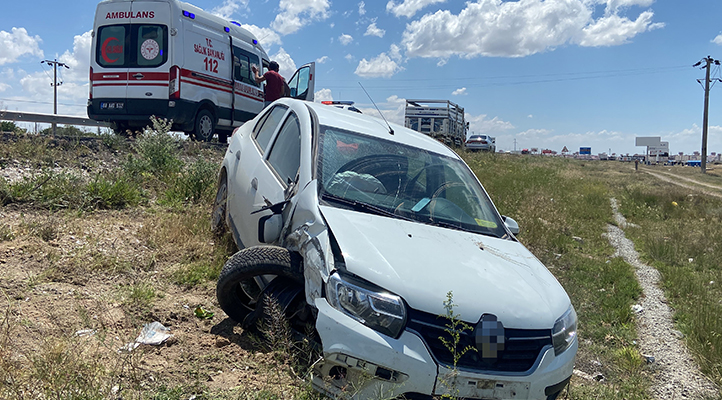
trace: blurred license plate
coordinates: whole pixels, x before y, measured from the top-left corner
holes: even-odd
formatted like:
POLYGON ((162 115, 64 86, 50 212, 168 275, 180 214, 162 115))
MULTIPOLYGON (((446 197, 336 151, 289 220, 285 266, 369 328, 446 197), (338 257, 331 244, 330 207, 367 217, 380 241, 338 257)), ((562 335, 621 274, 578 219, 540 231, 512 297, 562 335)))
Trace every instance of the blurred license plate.
POLYGON ((100 104, 100 108, 103 109, 123 109, 124 107, 124 103, 122 102, 101 102, 100 104))

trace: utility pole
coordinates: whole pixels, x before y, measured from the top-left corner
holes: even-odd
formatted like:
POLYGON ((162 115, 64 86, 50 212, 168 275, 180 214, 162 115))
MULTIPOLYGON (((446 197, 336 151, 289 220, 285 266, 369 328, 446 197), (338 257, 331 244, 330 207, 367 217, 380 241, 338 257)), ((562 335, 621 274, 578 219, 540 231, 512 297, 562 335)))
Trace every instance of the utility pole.
MULTIPOLYGON (((709 102, 710 80, 710 72, 712 64, 719 66, 721 61, 710 58, 712 56, 708 56, 700 61, 693 65, 693 67, 697 67, 704 63, 705 63, 706 75, 705 82, 703 86, 705 92, 704 103, 704 109, 702 133, 701 163, 701 173, 706 174, 707 143, 708 131, 708 114, 709 102)), ((701 80, 697 79, 698 83, 702 84, 701 80)), ((716 79, 721 82, 722 80, 716 79)))
MULTIPOLYGON (((70 68, 66 63, 58 62, 56 58, 55 60, 45 60, 41 61, 41 65, 43 63, 53 66, 54 73, 53 74, 53 82, 51 85, 54 89, 54 115, 57 115, 57 88, 62 82, 58 85, 57 78, 57 69, 59 65, 68 69, 70 68)), ((55 121, 52 125, 52 130, 54 137, 56 134, 56 125, 55 121)))

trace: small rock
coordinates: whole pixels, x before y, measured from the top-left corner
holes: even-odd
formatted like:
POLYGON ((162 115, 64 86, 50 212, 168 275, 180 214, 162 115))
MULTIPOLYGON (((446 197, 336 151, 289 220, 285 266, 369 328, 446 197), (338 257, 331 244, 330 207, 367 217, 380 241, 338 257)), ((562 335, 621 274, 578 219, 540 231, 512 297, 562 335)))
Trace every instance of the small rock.
POLYGON ((593 360, 592 359, 591 364, 596 367, 601 367, 602 365, 603 364, 599 361, 597 360, 593 360))
POLYGON ((221 348, 226 346, 230 344, 231 342, 227 338, 219 336, 219 337, 216 338, 216 342, 215 345, 217 348, 221 348))
POLYGON ((669 331, 678 339, 683 339, 685 336, 681 331, 675 330, 673 329, 669 331))
POLYGON ((651 355, 644 355, 643 353, 642 357, 646 360, 644 361, 648 364, 654 363, 655 359, 655 357, 651 355))
POLYGON ((605 378, 604 377, 601 373, 599 373, 594 376, 594 380, 600 382, 604 381, 605 378))
POLYGON ((582 243, 583 245, 584 241, 581 237, 576 236, 572 236, 572 239, 578 242, 578 243, 582 243))
POLYGON ((632 311, 636 313, 641 313, 644 309, 641 305, 637 304, 631 306, 632 311))

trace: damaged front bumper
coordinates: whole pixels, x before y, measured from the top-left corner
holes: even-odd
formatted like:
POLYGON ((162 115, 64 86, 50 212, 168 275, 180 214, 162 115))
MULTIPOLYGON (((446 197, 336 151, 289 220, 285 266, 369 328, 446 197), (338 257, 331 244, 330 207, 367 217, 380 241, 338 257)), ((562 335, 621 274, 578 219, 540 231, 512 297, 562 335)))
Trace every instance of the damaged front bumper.
POLYGON ((428 399, 446 394, 457 398, 480 399, 552 399, 563 389, 572 373, 577 346, 576 341, 565 351, 556 357, 551 346, 543 349, 531 369, 522 373, 483 373, 462 369, 455 370, 439 364, 431 354, 423 339, 413 331, 405 330, 397 340, 381 334, 363 325, 332 307, 322 298, 317 298, 315 304, 318 310, 316 326, 323 345, 324 359, 313 367, 313 386, 319 391, 336 398, 392 398, 402 396, 409 398, 428 399))

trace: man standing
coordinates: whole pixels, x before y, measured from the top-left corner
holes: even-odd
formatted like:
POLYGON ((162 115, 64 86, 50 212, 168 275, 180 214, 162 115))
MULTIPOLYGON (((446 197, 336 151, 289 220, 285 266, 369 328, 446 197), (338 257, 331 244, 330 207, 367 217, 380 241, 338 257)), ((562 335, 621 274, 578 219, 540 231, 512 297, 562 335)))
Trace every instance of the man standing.
POLYGON ((264 99, 264 107, 269 106, 267 105, 283 96, 285 79, 279 74, 279 65, 276 61, 271 61, 268 67, 268 71, 261 76, 256 65, 252 66, 252 70, 254 74, 255 80, 258 83, 266 81, 264 99))

